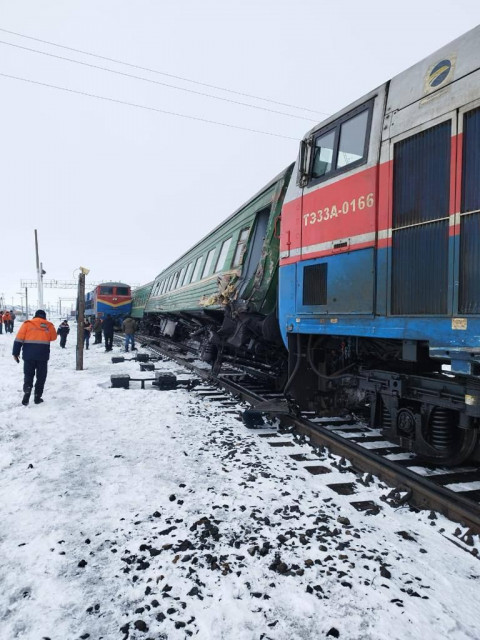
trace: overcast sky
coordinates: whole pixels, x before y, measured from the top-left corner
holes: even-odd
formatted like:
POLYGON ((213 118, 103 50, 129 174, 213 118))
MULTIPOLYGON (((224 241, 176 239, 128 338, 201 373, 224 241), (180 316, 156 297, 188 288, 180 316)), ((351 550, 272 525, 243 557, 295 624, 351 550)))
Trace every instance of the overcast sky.
MULTIPOLYGON (((38 228, 41 256, 48 278, 71 279, 80 264, 91 270, 86 282, 114 279, 132 283, 146 283, 252 195, 295 158, 299 139, 311 126, 455 38, 480 23, 479 0, 405 0, 396 4, 374 0, 245 0, 234 2, 226 0, 63 0, 0 0, 0 28, 155 70, 167 75, 143 71, 0 31, 0 73, 189 116, 276 134, 266 135, 137 108, 0 76, 0 213, 0 295, 4 293, 8 306, 20 288, 20 279, 35 279, 34 229, 38 228), (183 91, 17 48, 34 49, 187 89, 183 91), (226 92, 175 78, 171 75, 312 110, 305 111, 226 92), (292 117, 230 103, 228 99, 298 116, 292 117), (198 95, 189 91, 212 94, 225 100, 198 95)), ((45 298, 52 303, 74 292, 45 290, 45 298)))

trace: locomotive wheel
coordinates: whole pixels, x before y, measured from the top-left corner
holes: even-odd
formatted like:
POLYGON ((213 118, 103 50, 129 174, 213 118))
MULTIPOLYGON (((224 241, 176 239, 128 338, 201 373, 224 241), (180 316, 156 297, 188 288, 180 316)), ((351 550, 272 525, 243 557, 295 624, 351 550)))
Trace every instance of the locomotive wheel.
POLYGON ((469 459, 475 450, 479 439, 479 434, 477 429, 463 429, 455 428, 455 435, 463 434, 461 445, 453 450, 438 450, 438 455, 425 455, 421 454, 419 457, 427 464, 442 465, 447 467, 454 466, 461 464, 469 459))

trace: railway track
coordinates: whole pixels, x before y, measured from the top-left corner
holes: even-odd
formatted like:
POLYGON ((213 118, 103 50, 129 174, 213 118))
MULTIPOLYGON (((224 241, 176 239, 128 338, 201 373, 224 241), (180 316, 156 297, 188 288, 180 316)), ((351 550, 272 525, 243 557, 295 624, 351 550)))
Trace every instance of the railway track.
MULTIPOLYGON (((281 446, 283 433, 293 432, 297 437, 308 439, 313 448, 326 447, 329 451, 345 460, 350 469, 364 480, 371 474, 377 476, 392 488, 391 501, 394 506, 407 503, 415 508, 435 510, 461 525, 463 530, 457 528, 458 544, 476 555, 477 551, 473 546, 472 536, 480 533, 480 469, 477 465, 448 468, 425 465, 418 456, 385 439, 378 429, 372 429, 354 417, 318 418, 307 413, 294 416, 283 396, 266 382, 264 373, 256 379, 252 366, 248 368, 248 373, 232 364, 225 365, 214 378, 210 367, 202 366, 193 354, 170 342, 138 336, 139 342, 153 354, 170 359, 192 371, 203 381, 193 392, 207 399, 217 402, 230 412, 236 403, 232 397, 243 400, 251 407, 243 418, 248 427, 259 427, 263 420, 262 416, 278 418, 279 427, 277 432, 269 435, 271 446, 281 446)), ((322 473, 322 466, 313 462, 306 469, 313 474, 322 473)))

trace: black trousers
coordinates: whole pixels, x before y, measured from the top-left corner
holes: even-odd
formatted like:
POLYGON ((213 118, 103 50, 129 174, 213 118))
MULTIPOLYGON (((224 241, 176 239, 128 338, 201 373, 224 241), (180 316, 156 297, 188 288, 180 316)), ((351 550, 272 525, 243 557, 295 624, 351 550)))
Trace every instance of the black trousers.
POLYGON ((109 333, 105 332, 104 334, 105 340, 105 347, 107 351, 112 350, 113 346, 113 333, 109 333))
POLYGON ((61 334, 60 337, 60 346, 65 349, 67 337, 68 334, 61 334))
POLYGON ((102 333, 101 331, 99 332, 95 332, 95 340, 94 344, 101 344, 102 342, 102 333))
POLYGON ((24 386, 23 391, 26 392, 32 389, 35 375, 36 373, 36 379, 34 391, 34 395, 41 397, 43 392, 48 370, 48 361, 40 360, 24 360, 24 386))

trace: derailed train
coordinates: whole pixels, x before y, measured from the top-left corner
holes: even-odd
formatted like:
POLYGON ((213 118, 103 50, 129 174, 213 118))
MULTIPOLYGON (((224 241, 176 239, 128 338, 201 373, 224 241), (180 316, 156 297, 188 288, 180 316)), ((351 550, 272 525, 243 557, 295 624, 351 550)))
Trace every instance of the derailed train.
POLYGON ((146 330, 196 345, 203 359, 217 364, 232 356, 249 363, 256 361, 276 373, 286 393, 299 406, 322 415, 368 405, 372 425, 380 428, 389 439, 436 462, 453 465, 468 459, 480 460, 479 434, 480 422, 480 30, 479 26, 314 127, 301 142, 298 159, 216 229, 134 295, 134 315, 142 317, 146 330))

